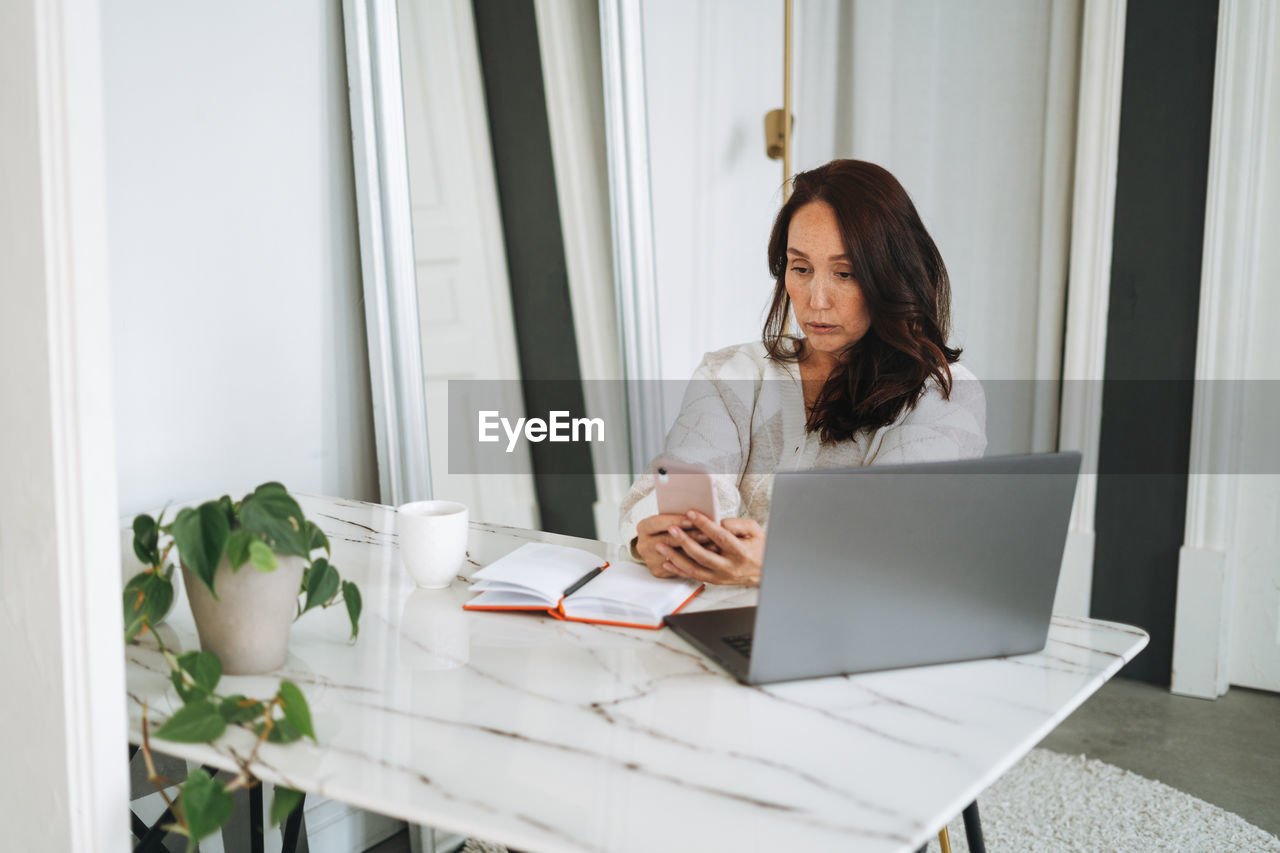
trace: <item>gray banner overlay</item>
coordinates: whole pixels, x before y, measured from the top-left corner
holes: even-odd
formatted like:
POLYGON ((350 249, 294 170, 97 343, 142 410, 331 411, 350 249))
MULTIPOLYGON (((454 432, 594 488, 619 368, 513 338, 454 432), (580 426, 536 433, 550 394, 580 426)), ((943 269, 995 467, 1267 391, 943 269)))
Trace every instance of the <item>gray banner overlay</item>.
MULTIPOLYGON (((558 380, 495 381, 450 380, 448 384, 448 469, 451 474, 531 474, 530 452, 538 446, 540 472, 565 475, 636 474, 628 468, 627 399, 659 407, 673 418, 690 399, 714 412, 719 402, 756 428, 778 413, 779 405, 800 405, 794 383, 757 380, 675 381, 584 381, 582 398, 602 407, 599 411, 561 410, 526 411, 523 389, 541 382, 553 387, 567 384, 558 380), (594 469, 583 462, 594 458, 594 469)), ((1058 445, 1059 414, 1095 400, 1102 405, 1121 396, 1153 409, 1168 399, 1196 399, 1203 421, 1232 434, 1191 459, 1191 435, 1152 434, 1149 444, 1108 449, 1105 435, 1097 464, 1086 459, 1085 473, 1108 475, 1201 475, 1280 474, 1280 449, 1275 424, 1280 423, 1280 380, 1217 381, 1163 380, 1047 381, 1039 380, 987 380, 980 382, 986 399, 987 456, 1060 449, 1080 449, 1058 445), (1186 453, 1169 449, 1188 446, 1186 453)), ((722 430, 697 434, 705 455, 709 442, 723 442, 724 456, 737 456, 738 433, 722 430)), ((573 399, 576 395, 548 394, 542 399, 573 399)))

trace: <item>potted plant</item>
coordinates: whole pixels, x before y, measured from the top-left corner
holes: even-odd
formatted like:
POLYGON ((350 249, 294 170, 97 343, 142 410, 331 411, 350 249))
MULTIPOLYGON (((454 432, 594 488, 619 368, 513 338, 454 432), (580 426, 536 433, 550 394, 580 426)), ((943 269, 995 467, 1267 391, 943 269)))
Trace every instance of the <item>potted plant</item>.
MULTIPOLYGON (((171 680, 183 704, 155 733, 156 737, 182 742, 206 742, 218 739, 230 724, 254 731, 257 740, 249 756, 238 760, 239 771, 227 781, 197 769, 179 786, 176 798, 165 792, 176 783, 157 775, 151 757, 147 708, 143 706, 142 749, 150 779, 161 792, 175 821, 169 828, 188 836, 191 851, 200 839, 218 830, 231 815, 231 791, 260 784, 250 769, 263 742, 288 743, 306 736, 315 739, 308 705, 298 686, 283 680, 274 698, 256 699, 217 690, 223 674, 255 674, 278 668, 286 661, 289 623, 313 608, 343 604, 350 620, 352 641, 357 637, 362 601, 356 584, 343 580, 328 559, 330 548, 326 535, 303 515, 300 506, 281 484, 268 481, 236 503, 227 496, 179 511, 170 523, 141 514, 133 520, 133 552, 147 568, 127 582, 124 593, 125 637, 127 643, 149 633, 171 669, 171 680), (176 548, 203 650, 174 654, 154 629, 172 606, 174 564, 170 558, 176 548)), ((301 805, 302 793, 278 785, 271 810, 273 824, 301 805)))
POLYGON ((276 669, 285 663, 290 622, 310 609, 344 603, 350 619, 352 640, 356 637, 362 603, 357 585, 343 580, 327 558, 330 548, 326 535, 304 515, 298 503, 279 482, 267 482, 236 503, 227 496, 180 510, 170 524, 142 514, 133 519, 134 552, 148 568, 125 585, 126 641, 132 640, 146 625, 158 623, 173 601, 171 552, 176 546, 202 649, 218 655, 225 674, 258 674, 276 669))

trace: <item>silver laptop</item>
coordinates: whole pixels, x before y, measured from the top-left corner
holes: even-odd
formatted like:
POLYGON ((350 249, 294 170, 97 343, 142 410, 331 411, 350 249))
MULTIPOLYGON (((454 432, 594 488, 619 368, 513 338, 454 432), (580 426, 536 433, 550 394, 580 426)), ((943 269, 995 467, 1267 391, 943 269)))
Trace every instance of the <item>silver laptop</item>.
POLYGON ((780 473, 775 478, 758 606, 668 615, 666 624, 744 683, 754 684, 1035 652, 1044 649, 1080 465, 1080 453, 1066 452, 931 463, 780 473))

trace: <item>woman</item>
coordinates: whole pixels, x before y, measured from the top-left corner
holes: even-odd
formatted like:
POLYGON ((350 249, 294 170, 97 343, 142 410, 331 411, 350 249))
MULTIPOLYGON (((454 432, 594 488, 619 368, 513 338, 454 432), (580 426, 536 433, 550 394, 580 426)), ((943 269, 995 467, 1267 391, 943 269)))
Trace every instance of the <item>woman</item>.
POLYGON ((775 287, 761 342, 729 347, 706 355, 695 373, 663 456, 698 464, 711 471, 723 520, 718 523, 695 511, 686 516, 657 514, 652 473, 639 478, 622 504, 622 532, 631 542, 631 554, 659 577, 680 576, 718 584, 759 584, 773 474, 777 471, 980 457, 986 447, 984 394, 971 371, 957 363, 961 350, 947 346, 951 290, 943 261, 905 190, 889 172, 867 161, 837 160, 794 177, 792 195, 776 217, 767 252, 775 287), (791 313, 804 336, 788 332, 791 313))

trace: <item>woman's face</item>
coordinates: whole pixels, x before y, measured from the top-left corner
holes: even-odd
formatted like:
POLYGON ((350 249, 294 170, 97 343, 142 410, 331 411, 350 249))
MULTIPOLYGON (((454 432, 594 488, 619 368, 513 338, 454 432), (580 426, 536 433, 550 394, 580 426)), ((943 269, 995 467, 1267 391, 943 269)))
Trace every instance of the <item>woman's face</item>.
POLYGON ((863 337, 870 327, 871 319, 844 247, 834 210, 824 201, 814 201, 798 209, 789 223, 785 283, 795 316, 813 350, 834 356, 863 337))

